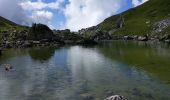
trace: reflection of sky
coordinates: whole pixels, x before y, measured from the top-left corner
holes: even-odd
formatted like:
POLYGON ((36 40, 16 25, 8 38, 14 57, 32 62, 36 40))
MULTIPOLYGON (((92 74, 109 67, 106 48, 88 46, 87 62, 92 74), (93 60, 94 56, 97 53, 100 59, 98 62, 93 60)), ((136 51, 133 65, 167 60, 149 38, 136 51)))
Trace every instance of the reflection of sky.
MULTIPOLYGON (((151 77, 145 72, 135 68, 135 67, 127 65, 123 63, 114 61, 106 57, 100 53, 94 48, 88 49, 90 48, 85 48, 78 46, 74 46, 69 48, 63 48, 56 50, 53 57, 47 61, 42 63, 33 60, 30 56, 26 55, 11 58, 3 62, 6 63, 10 63, 14 66, 13 70, 9 72, 5 72, 2 66, 0 66, 0 86, 2 86, 0 89, 0 100, 50 100, 81 100, 80 94, 86 93, 90 93, 99 98, 103 98, 106 96, 106 92, 110 90, 116 92, 116 94, 121 94, 128 97, 136 100, 139 96, 134 96, 133 92, 137 91, 143 95, 148 94, 148 93, 155 97, 159 98, 158 100, 162 97, 166 97, 170 90, 164 85, 154 78, 151 77), (72 99, 69 98, 72 97, 72 99)), ((143 98, 146 99, 147 97, 143 98)))

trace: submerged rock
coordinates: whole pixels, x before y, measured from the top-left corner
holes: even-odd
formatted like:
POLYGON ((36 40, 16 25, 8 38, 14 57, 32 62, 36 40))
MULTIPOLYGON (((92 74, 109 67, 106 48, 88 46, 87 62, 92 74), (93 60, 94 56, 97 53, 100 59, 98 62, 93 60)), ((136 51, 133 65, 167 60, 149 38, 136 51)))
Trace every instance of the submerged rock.
POLYGON ((112 96, 111 96, 105 99, 106 100, 126 100, 128 99, 123 96, 118 95, 114 95, 112 96))
POLYGON ((8 71, 13 68, 13 66, 9 64, 4 64, 5 70, 8 71))

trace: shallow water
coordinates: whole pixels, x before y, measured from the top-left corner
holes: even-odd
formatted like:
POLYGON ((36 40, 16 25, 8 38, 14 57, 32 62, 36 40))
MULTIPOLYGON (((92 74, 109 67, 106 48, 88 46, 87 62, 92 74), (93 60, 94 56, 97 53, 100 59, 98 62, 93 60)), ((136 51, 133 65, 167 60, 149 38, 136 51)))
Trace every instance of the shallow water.
POLYGON ((111 42, 103 43, 97 46, 86 46, 88 47, 80 46, 68 46, 60 48, 41 48, 19 49, 11 49, 3 51, 3 55, 1 55, 0 60, 0 100, 102 100, 109 96, 116 94, 122 95, 126 97, 130 100, 170 100, 170 61, 169 63, 170 55, 170 46, 163 44, 149 44, 141 42, 133 42, 115 41, 111 42), (9 71, 4 70, 3 64, 9 64, 13 65, 13 69, 9 71))

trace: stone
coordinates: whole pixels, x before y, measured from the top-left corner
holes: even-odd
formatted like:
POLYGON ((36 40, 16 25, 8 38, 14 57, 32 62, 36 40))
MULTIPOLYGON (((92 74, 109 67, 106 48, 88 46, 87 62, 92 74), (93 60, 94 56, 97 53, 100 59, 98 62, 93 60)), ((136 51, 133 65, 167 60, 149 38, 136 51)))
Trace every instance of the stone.
POLYGON ((118 95, 114 95, 112 96, 111 96, 105 99, 106 100, 126 100, 128 99, 123 96, 118 95))
POLYGON ((162 36, 159 40, 162 41, 170 39, 170 35, 166 34, 162 36))
POLYGON ((129 36, 124 36, 123 39, 126 40, 133 40, 133 37, 129 36))
POLYGON ((93 36, 90 38, 96 41, 105 40, 111 40, 112 38, 112 36, 106 31, 96 31, 94 36, 93 36))
POLYGON ((167 43, 170 43, 170 39, 168 39, 164 41, 167 43))
POLYGON ((138 35, 134 35, 133 38, 134 40, 138 40, 138 35))
POLYGON ((25 41, 22 46, 23 47, 27 47, 25 48, 29 47, 32 47, 32 45, 29 41, 25 41))
POLYGON ((40 44, 40 41, 32 41, 33 44, 40 44))
POLYGON ((8 71, 11 69, 13 69, 13 66, 9 64, 4 64, 5 70, 8 71))
POLYGON ((169 18, 162 20, 154 24, 153 31, 154 33, 158 33, 162 32, 167 28, 170 26, 170 18, 169 18))
POLYGON ((138 39, 138 41, 148 41, 148 37, 146 36, 139 36, 138 39))

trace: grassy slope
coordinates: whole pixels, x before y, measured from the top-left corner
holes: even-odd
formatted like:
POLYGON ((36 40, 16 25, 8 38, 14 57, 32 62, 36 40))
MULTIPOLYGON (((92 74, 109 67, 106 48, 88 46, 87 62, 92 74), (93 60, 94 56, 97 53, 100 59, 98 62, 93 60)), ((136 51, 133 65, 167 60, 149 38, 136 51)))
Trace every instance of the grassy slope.
POLYGON ((0 32, 14 30, 18 30, 27 29, 27 27, 19 25, 15 23, 4 18, 0 16, 0 32))
MULTIPOLYGON (((124 35, 129 34, 134 34, 141 35, 146 34, 150 32, 154 23, 158 21, 162 20, 168 17, 170 17, 170 0, 150 0, 144 4, 135 8, 129 10, 120 14, 123 16, 124 16, 125 22, 125 24, 123 28, 118 29, 115 33, 116 34, 120 34, 124 35)), ((100 24, 101 29, 104 30, 110 30, 114 28, 114 24, 120 16, 121 15, 116 15, 106 19, 105 21, 100 24)))

